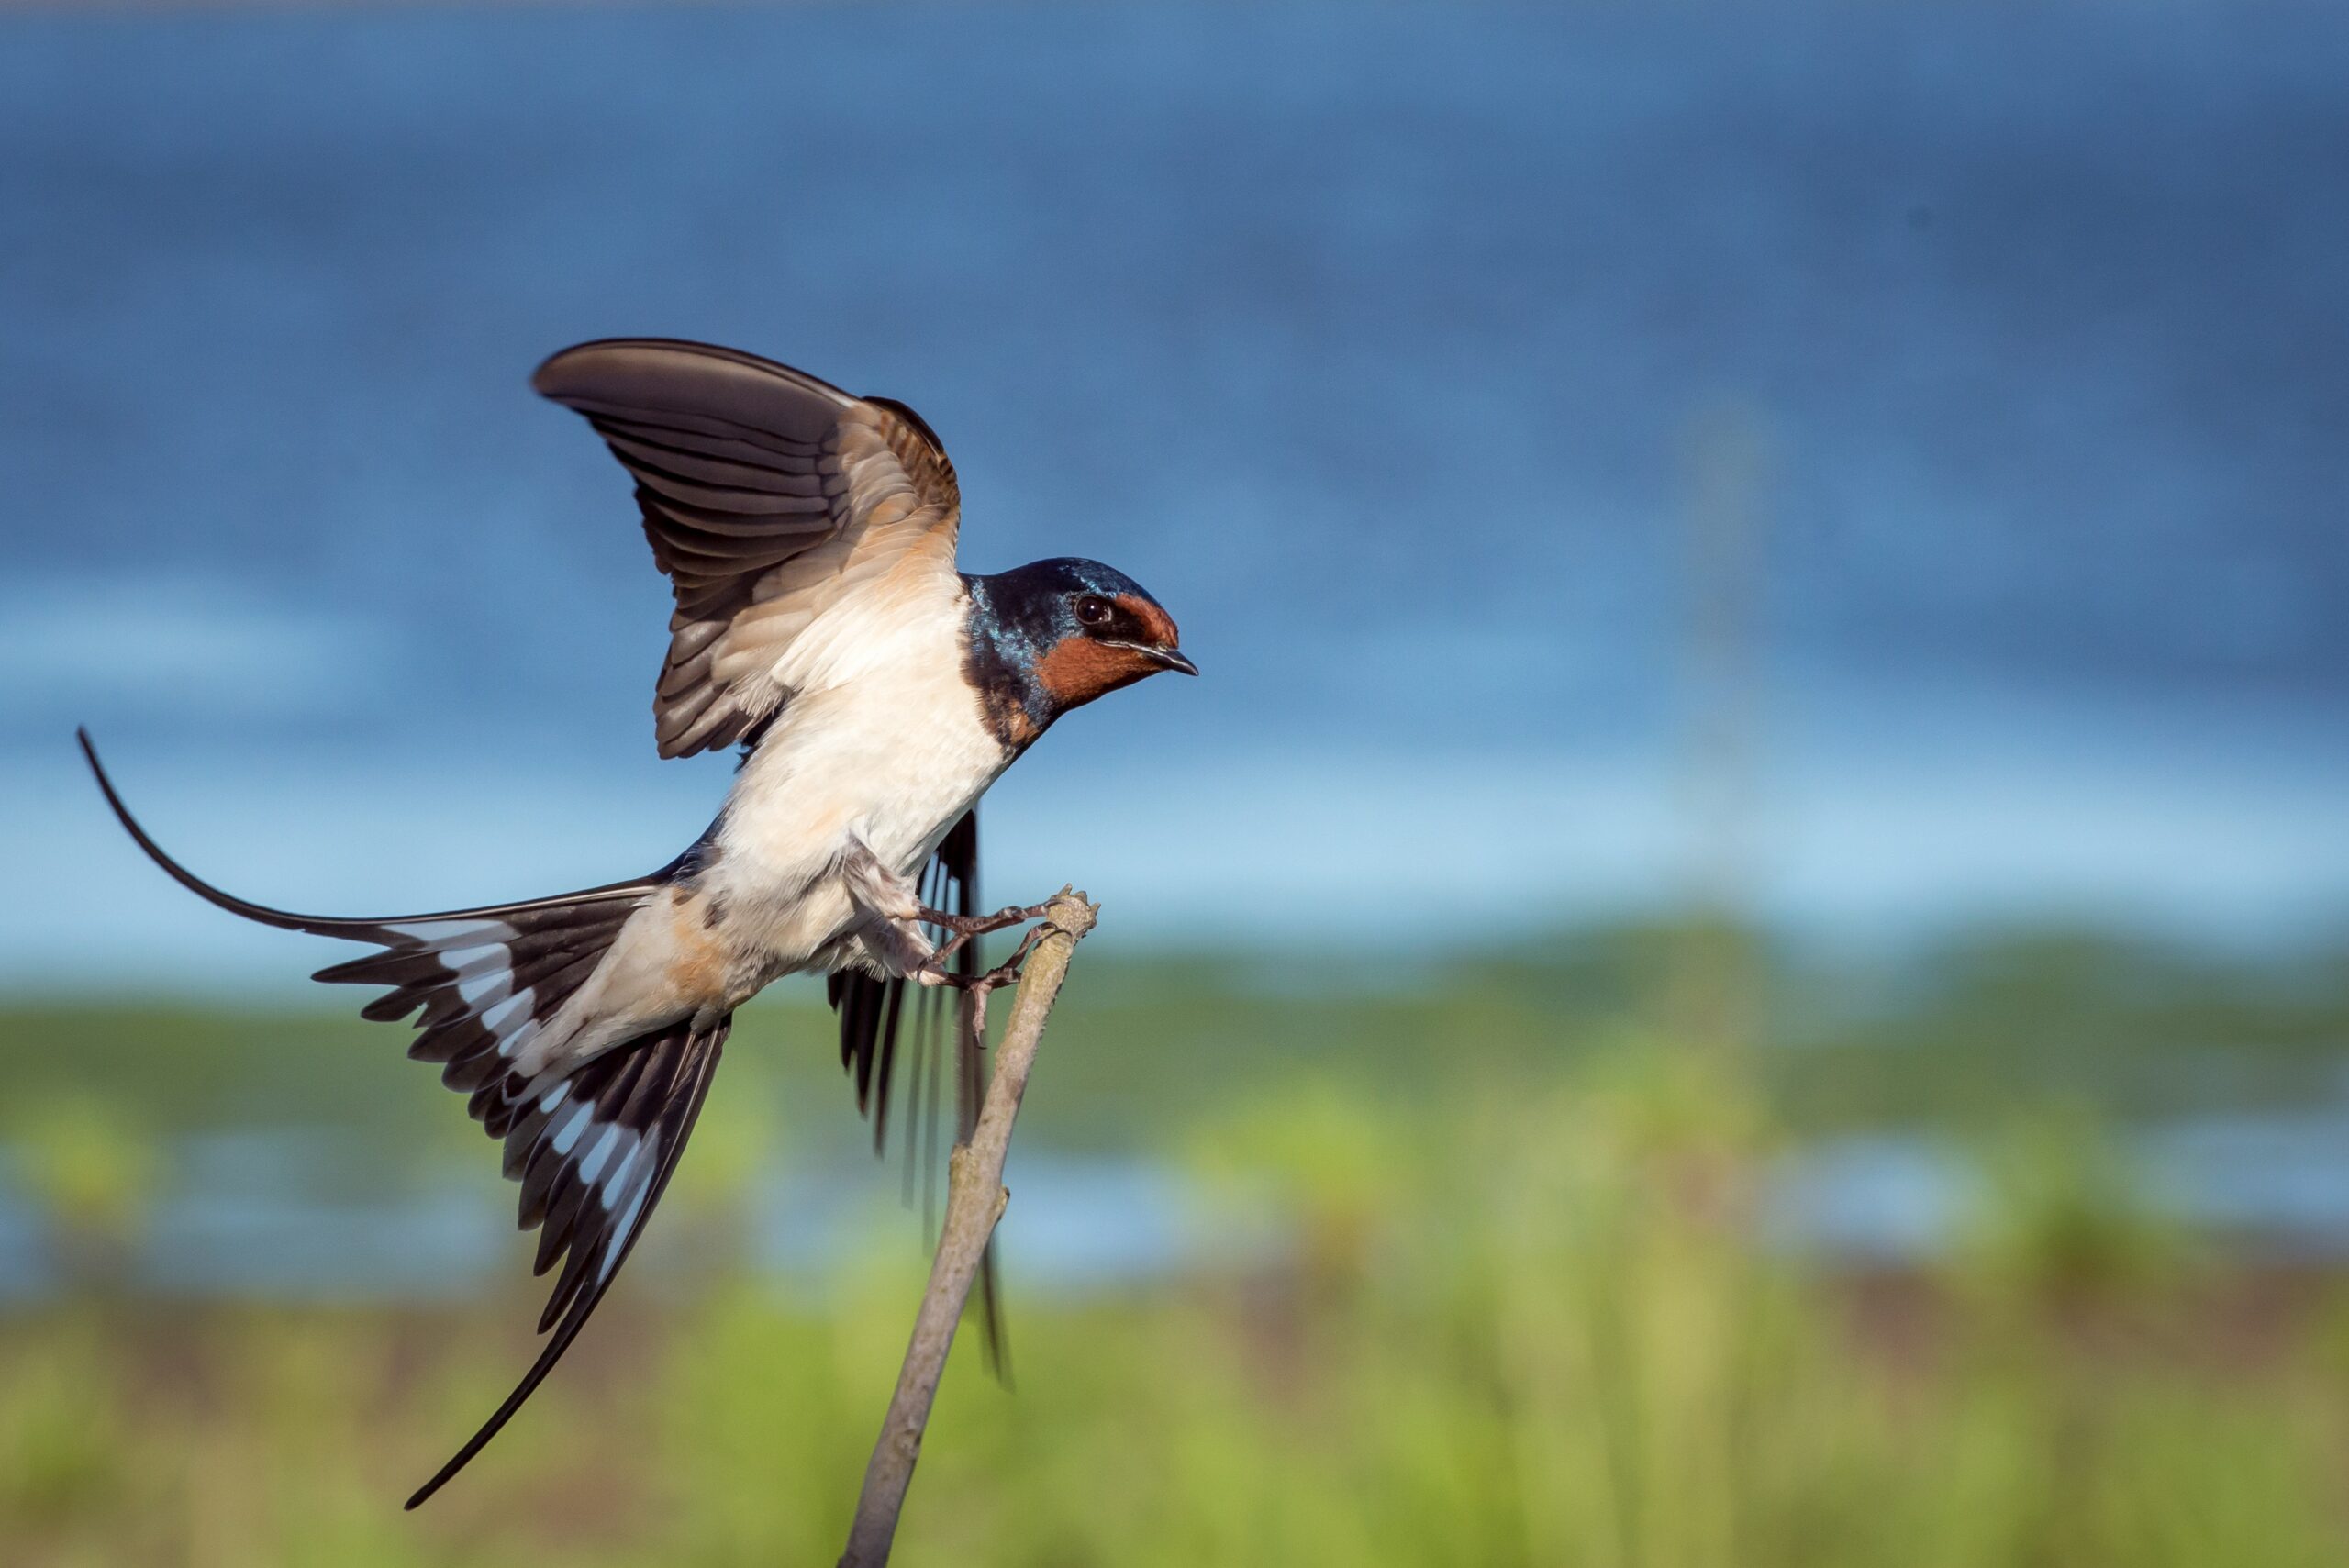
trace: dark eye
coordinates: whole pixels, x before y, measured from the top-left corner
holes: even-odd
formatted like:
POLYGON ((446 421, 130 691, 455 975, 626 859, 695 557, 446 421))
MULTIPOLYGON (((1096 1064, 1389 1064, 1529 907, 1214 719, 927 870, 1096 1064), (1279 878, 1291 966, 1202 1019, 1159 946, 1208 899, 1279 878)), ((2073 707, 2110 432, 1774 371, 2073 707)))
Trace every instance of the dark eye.
POLYGON ((1085 595, 1075 601, 1075 612, 1080 622, 1087 626, 1098 627, 1106 624, 1112 618, 1113 611, 1108 602, 1098 595, 1085 595))

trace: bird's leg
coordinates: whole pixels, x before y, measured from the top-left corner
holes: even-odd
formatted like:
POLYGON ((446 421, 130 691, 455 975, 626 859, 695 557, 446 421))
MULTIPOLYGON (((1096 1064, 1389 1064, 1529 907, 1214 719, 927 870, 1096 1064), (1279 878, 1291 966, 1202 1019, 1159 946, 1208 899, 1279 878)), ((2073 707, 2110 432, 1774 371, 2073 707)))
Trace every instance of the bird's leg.
POLYGON ((911 881, 888 870, 862 840, 851 835, 838 862, 851 899, 868 919, 866 940, 889 969, 926 985, 949 985, 982 994, 1017 980, 1027 955, 1051 927, 1041 923, 1024 934, 1008 961, 975 977, 949 972, 944 961, 980 935, 1030 920, 1041 920, 1047 906, 1008 907, 990 916, 970 917, 923 908, 911 881), (920 928, 927 923, 952 933, 943 944, 933 944, 920 928))
POLYGON ((838 862, 842 879, 852 903, 864 917, 867 945, 892 973, 918 976, 936 965, 939 952, 920 928, 924 914, 914 884, 884 866, 862 840, 851 835, 838 862))

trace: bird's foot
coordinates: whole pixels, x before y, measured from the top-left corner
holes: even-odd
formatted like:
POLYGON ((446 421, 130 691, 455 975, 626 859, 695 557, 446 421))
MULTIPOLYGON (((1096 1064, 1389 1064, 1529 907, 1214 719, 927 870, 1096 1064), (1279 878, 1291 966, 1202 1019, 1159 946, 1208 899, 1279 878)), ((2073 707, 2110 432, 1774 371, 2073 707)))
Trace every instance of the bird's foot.
MULTIPOLYGON (((961 974, 949 970, 941 961, 956 947, 977 932, 960 933, 913 973, 918 983, 927 985, 949 986, 975 994, 982 1002, 990 991, 1019 981, 1026 960, 1038 942, 1058 928, 1041 919, 1023 934, 1008 960, 992 969, 977 974, 961 974)), ((1039 918, 1041 908, 1034 915, 1007 910, 1021 918, 1039 918)), ((991 925, 986 929, 1001 929, 991 925)))
MULTIPOLYGON (((1043 917, 1048 906, 1041 904, 1027 906, 1008 906, 988 916, 963 916, 922 907, 916 917, 920 922, 950 932, 949 938, 934 951, 933 959, 942 961, 978 937, 1043 917)), ((1019 949, 1023 954, 1032 943, 1032 938, 1019 949)))
POLYGON ((1008 906, 986 916, 963 916, 924 907, 919 909, 918 917, 923 922, 960 935, 977 936, 1042 917, 1049 906, 1044 904, 1026 906, 1008 906))

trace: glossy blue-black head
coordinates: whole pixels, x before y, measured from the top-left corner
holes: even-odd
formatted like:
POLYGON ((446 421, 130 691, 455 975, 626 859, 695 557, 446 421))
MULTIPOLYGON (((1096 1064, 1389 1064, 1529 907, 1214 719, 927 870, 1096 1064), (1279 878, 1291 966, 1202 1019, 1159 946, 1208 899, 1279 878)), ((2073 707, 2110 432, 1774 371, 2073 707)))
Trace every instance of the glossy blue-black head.
POLYGON ((1096 561, 1061 558, 1038 562, 1000 573, 970 579, 974 603, 973 675, 975 683, 1014 698, 1031 737, 1061 714, 1163 670, 1197 675, 1197 668, 1180 650, 1178 627, 1155 598, 1126 574, 1096 561))

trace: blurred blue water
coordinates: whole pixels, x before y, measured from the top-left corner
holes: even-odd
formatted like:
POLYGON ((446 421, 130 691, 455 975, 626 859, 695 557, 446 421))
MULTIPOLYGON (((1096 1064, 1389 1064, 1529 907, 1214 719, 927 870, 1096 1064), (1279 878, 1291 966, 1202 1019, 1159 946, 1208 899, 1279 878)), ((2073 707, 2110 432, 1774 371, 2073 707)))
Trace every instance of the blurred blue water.
MULTIPOLYGON (((484 1175, 424 1177, 390 1150, 354 1150, 346 1130, 332 1138, 281 1129, 187 1139, 170 1151, 163 1197, 124 1236, 118 1283, 153 1296, 368 1301, 460 1298, 514 1284, 529 1245, 511 1233, 511 1189, 484 1175)), ((1163 1163, 1027 1149, 1015 1154, 1008 1179, 1019 1196, 1006 1217, 1003 1242, 1017 1287, 1067 1297, 1176 1276, 1239 1273, 1290 1255, 1297 1244, 1293 1217, 1268 1197, 1242 1204, 1163 1163)), ((2122 1146, 2120 1171, 2137 1212, 2253 1261, 2298 1264, 2349 1258, 2349 1109, 2334 1104, 2294 1115, 2204 1118, 2140 1129, 2122 1146)), ((1753 1192, 1756 1240, 1765 1248, 1837 1267, 1929 1266, 1976 1238, 2003 1208, 1977 1158, 1944 1138, 1873 1133, 1823 1140, 1787 1153, 1759 1173, 1753 1192)), ((729 1261, 796 1292, 822 1292, 869 1261, 877 1238, 898 1236, 916 1257, 926 1238, 917 1217, 896 1210, 894 1175, 876 1167, 807 1166, 770 1170, 752 1184, 749 1206, 651 1229, 635 1279, 657 1284, 729 1261)), ((72 1283, 71 1240, 0 1158, 0 1307, 46 1300, 72 1283)))
POLYGON ((112 838, 64 743, 87 720, 167 843, 260 897, 331 906, 444 905, 604 880, 662 863, 706 821, 726 766, 654 762, 646 715, 664 612, 618 473, 580 426, 523 388, 539 357, 578 338, 644 331, 734 341, 921 408, 963 471, 970 565, 1086 552, 1126 567, 1173 607, 1208 678, 1146 685, 1070 722, 1003 786, 989 837, 1001 893, 1086 881, 1123 931, 1230 932, 1236 877, 1330 892, 1342 929, 1444 928, 1672 897, 1692 860, 1691 714, 1750 706, 1755 746, 1736 857, 1766 912, 1860 928, 2052 906, 2259 934, 2348 908, 2349 486, 2349 17, 2313 8, 1816 6, 1753 9, 791 7, 6 17, 0 25, 0 822, 29 899, 0 913, 0 977, 260 977, 290 972, 282 941, 236 931, 166 887, 112 838), (1756 631, 1715 661, 1742 673, 1692 696, 1692 495, 1717 430, 1751 446, 1756 631))

